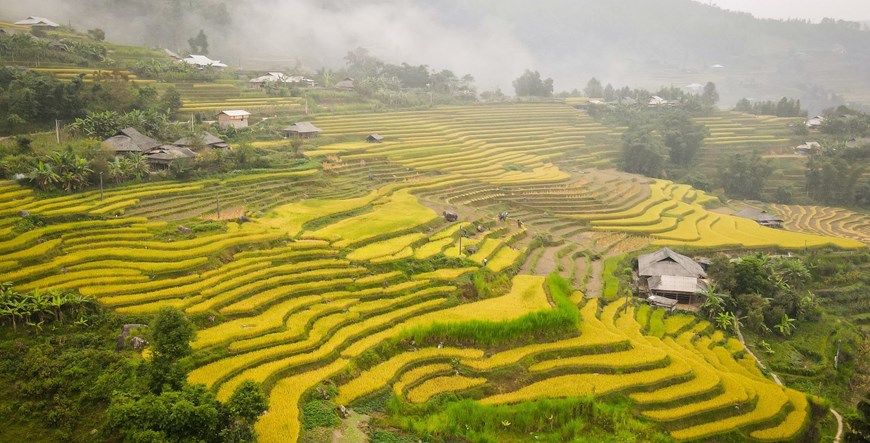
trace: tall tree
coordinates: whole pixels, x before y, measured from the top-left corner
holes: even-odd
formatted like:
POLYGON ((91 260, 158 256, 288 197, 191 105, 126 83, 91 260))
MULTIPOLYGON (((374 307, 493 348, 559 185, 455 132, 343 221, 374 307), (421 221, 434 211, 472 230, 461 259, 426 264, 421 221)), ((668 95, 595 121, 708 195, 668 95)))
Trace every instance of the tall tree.
POLYGON ((665 146, 668 147, 670 158, 673 162, 681 166, 689 166, 692 162, 697 152, 703 144, 703 140, 709 135, 709 132, 704 124, 695 123, 685 111, 674 111, 668 113, 661 122, 661 130, 665 146))
POLYGON ((629 127, 623 135, 623 140, 621 164, 623 170, 652 177, 660 177, 664 170, 666 156, 664 144, 660 135, 650 126, 638 125, 629 127))
POLYGON ((523 75, 513 81, 513 85, 517 97, 527 96, 548 97, 552 96, 553 92, 553 81, 550 77, 543 81, 539 72, 537 71, 526 70, 523 75))
POLYGON ((760 198, 764 185, 773 168, 756 153, 751 154, 737 153, 728 157, 720 172, 722 183, 725 190, 726 194, 733 197, 755 199, 760 198))
POLYGON ((200 29, 198 34, 194 37, 189 39, 188 42, 191 52, 195 54, 208 55, 208 39, 206 35, 202 29, 200 29))
POLYGON ((588 81, 586 86, 584 89, 584 93, 587 97, 598 98, 602 98, 604 95, 604 90, 600 81, 594 77, 588 81))
POLYGON ((189 355, 192 350, 189 342, 194 336, 194 328, 183 312, 175 308, 165 307, 160 310, 150 326, 151 332, 151 341, 152 359, 149 372, 150 376, 150 387, 153 392, 158 394, 168 387, 173 390, 179 389, 185 384, 186 371, 178 361, 189 355))
POLYGON ((719 99, 719 95, 713 82, 708 82, 705 86, 702 95, 702 101, 705 105, 710 107, 714 106, 718 103, 719 99))

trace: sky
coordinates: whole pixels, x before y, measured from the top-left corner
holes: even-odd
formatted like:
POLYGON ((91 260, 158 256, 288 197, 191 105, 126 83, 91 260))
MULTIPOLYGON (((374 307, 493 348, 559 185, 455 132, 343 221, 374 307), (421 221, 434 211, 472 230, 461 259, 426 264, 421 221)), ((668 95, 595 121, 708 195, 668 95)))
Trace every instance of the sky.
POLYGON ((807 19, 817 22, 826 17, 845 20, 858 21, 870 21, 870 1, 866 0, 711 0, 695 0, 705 4, 713 4, 725 9, 748 12, 759 18, 789 19, 793 18, 802 19, 807 19))

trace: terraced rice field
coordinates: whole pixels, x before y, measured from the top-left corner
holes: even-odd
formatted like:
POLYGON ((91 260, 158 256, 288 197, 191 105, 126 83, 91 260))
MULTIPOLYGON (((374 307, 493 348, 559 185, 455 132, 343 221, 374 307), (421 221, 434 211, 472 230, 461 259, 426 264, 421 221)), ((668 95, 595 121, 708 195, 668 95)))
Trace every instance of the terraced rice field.
POLYGON ((775 204, 771 207, 784 219, 784 228, 794 231, 812 233, 822 235, 849 238, 870 244, 870 216, 844 209, 816 206, 784 205, 775 204))
POLYGON ((173 85, 182 97, 182 107, 177 111, 181 113, 212 112, 216 113, 227 109, 243 109, 255 114, 268 114, 290 112, 303 112, 303 99, 292 97, 271 97, 260 91, 242 90, 233 84, 225 83, 178 83, 173 85))
MULTIPOLYGON (((423 404, 445 396, 472 397, 486 404, 509 404, 544 397, 625 394, 637 403, 638 414, 659 423, 677 439, 702 439, 736 431, 763 441, 798 434, 808 419, 804 394, 777 386, 746 362, 744 350, 704 321, 626 305, 623 300, 602 306, 597 298, 604 260, 653 244, 704 247, 864 247, 859 238, 845 239, 839 231, 808 233, 769 230, 737 218, 708 211, 714 198, 689 187, 595 168, 609 165, 619 133, 562 104, 518 105, 451 107, 409 112, 321 117, 315 121, 326 133, 352 140, 376 131, 388 138, 381 144, 345 142, 322 146, 310 155, 322 157, 329 170, 282 170, 186 183, 156 182, 108 190, 101 200, 97 191, 42 200, 14 182, 0 182, 0 281, 11 281, 19 290, 61 288, 80 291, 123 313, 150 313, 165 305, 219 319, 201 330, 192 344, 201 362, 189 375, 190 381, 205 384, 224 400, 246 378, 261 382, 269 394, 269 411, 256 425, 261 442, 295 442, 301 433, 299 404, 307 392, 326 379, 340 380, 336 401, 351 407, 385 391, 408 403, 423 404), (576 284, 570 299, 580 307, 581 320, 575 335, 558 340, 497 348, 427 346, 394 355, 358 370, 366 352, 410 329, 440 323, 511 321, 529 313, 554 309, 542 275, 515 274, 517 268, 544 275, 556 270, 576 284), (510 290, 490 298, 467 301, 458 296, 469 275, 484 266, 492 272, 510 272, 510 290), (507 369, 530 374, 527 386, 508 386, 496 374, 507 369), (26 230, 19 222, 21 209, 45 219, 45 225, 26 230), (180 233, 178 225, 217 219, 205 232, 180 233), (460 221, 447 223, 439 213, 445 208, 460 212, 460 221), (533 251, 532 237, 545 235, 553 241, 533 251), (252 220, 241 224, 234 214, 248 214, 252 220), (505 222, 495 217, 502 210, 511 214, 505 222)), ((835 214, 827 225, 860 230, 861 224, 835 214)))
POLYGON ((133 72, 126 70, 96 69, 92 68, 49 67, 36 67, 29 69, 35 72, 51 75, 60 80, 71 80, 82 77, 83 82, 88 83, 109 80, 122 80, 129 81, 138 85, 151 84, 155 84, 157 80, 141 79, 133 72))

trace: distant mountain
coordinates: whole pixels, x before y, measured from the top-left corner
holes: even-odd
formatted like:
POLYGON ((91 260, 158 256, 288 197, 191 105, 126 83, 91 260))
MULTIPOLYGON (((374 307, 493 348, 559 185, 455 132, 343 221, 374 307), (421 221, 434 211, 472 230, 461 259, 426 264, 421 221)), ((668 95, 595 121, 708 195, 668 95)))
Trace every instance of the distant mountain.
POLYGON ((870 105, 870 41, 870 33, 845 23, 810 24, 804 21, 781 21, 755 18, 749 14, 733 12, 688 0, 616 0, 605 2, 594 0, 550 0, 533 4, 523 0, 452 0, 449 6, 436 9, 445 20, 478 21, 495 16, 509 24, 518 37, 538 60, 538 69, 555 79, 557 89, 581 88, 589 77, 596 76, 602 81, 656 88, 660 86, 684 86, 692 83, 717 82, 724 104, 733 104, 738 98, 773 99, 786 95, 803 99, 803 103, 815 110, 837 103, 836 93, 848 100, 870 105))
POLYGON ((717 84, 724 105, 730 106, 743 97, 767 101, 785 96, 799 98, 812 112, 846 101, 870 104, 870 31, 863 31, 861 24, 826 20, 819 24, 762 19, 689 0, 374 0, 110 0, 32 0, 4 5, 2 13, 7 19, 38 15, 82 29, 103 28, 110 40, 185 51, 188 40, 202 28, 208 36, 210 55, 234 66, 261 69, 343 67, 346 52, 361 45, 386 62, 420 64, 473 74, 481 90, 498 87, 511 94, 511 81, 528 68, 554 79, 556 90, 582 89, 591 76, 618 86, 638 86, 652 89, 712 81, 717 84))

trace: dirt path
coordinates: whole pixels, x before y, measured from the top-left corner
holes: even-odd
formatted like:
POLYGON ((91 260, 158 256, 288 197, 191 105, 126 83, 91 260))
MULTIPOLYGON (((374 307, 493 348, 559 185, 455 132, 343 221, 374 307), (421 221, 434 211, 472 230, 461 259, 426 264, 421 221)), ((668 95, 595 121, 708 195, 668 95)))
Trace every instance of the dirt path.
POLYGON ((837 433, 834 439, 834 443, 839 443, 842 441, 843 429, 843 419, 841 415, 835 410, 831 407, 830 411, 836 418, 838 424, 838 428, 837 433))
POLYGON ((536 275, 543 275, 545 276, 557 270, 557 261, 556 254, 564 245, 559 245, 557 246, 550 246, 546 247, 537 262, 533 273, 536 275))
POLYGON ((594 260, 592 263, 590 277, 586 285, 586 291, 585 293, 587 298, 597 298, 601 296, 601 291, 602 285, 601 276, 603 269, 603 262, 600 260, 594 260))

